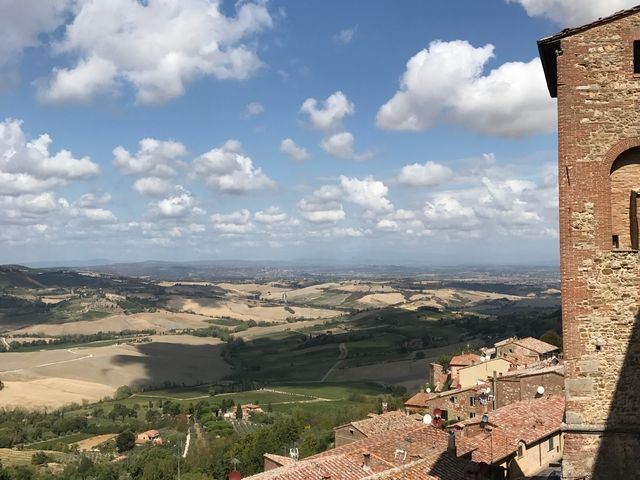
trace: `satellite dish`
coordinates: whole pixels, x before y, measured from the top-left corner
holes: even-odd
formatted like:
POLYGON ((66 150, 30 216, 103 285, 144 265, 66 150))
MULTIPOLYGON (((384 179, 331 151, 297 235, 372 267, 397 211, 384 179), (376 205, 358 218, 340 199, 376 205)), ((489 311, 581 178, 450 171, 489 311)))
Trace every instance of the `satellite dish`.
POLYGON ((433 418, 431 415, 427 414, 425 414, 422 420, 423 424, 429 425, 432 423, 433 419, 433 418))
POLYGON ((433 416, 437 418, 440 418, 442 414, 442 410, 438 408, 435 408, 433 411, 433 416))
POLYGON ((487 387, 485 391, 487 395, 491 393, 491 388, 489 387, 487 387))
POLYGON ((480 359, 481 362, 485 362, 486 360, 486 358, 483 354, 480 358, 480 359))
POLYGON ((427 387, 426 389, 426 393, 431 393, 431 391, 430 387, 427 387))
POLYGON ((536 391, 538 395, 543 395, 545 391, 545 388, 542 386, 538 386, 536 391))

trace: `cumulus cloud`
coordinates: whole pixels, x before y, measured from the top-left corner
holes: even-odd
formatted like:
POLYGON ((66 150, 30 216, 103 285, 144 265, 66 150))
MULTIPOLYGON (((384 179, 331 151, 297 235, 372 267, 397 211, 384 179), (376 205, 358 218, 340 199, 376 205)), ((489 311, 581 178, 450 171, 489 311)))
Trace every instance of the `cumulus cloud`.
POLYGON ((333 36, 333 40, 337 43, 342 45, 346 45, 352 42, 355 34, 357 30, 357 26, 353 26, 355 27, 346 28, 342 30, 333 36))
POLYGON ((114 156, 113 164, 119 171, 122 175, 141 175, 167 178, 175 175, 177 162, 186 155, 187 151, 186 147, 182 143, 171 141, 162 141, 151 138, 145 138, 139 142, 139 150, 134 156, 122 146, 116 147, 112 152, 114 156))
POLYGON ((275 187, 275 182, 262 172, 261 168, 255 167, 251 158, 243 154, 240 142, 233 140, 229 140, 221 148, 215 148, 195 159, 189 167, 192 178, 204 180, 208 186, 224 193, 245 193, 251 191, 275 187))
POLYGON ((544 16, 554 21, 563 26, 573 27, 588 23, 602 17, 608 16, 620 10, 630 8, 637 5, 637 0, 582 0, 578 1, 572 0, 505 0, 509 3, 517 3, 523 6, 529 16, 544 16))
POLYGON ((188 216, 188 215, 201 213, 201 210, 196 206, 196 202, 191 193, 180 186, 178 186, 174 194, 155 203, 155 212, 158 217, 165 218, 183 218, 188 216))
POLYGON ((69 0, 51 0, 44 2, 40 0, 6 0, 0 3, 0 30, 2 34, 2 42, 0 42, 0 66, 20 54, 26 48, 40 46, 40 36, 53 31, 64 22, 64 11, 73 3, 69 0))
POLYGON ((98 165, 91 161, 89 157, 75 158, 70 151, 62 150, 52 155, 49 151, 52 140, 46 133, 33 140, 28 142, 22 128, 22 121, 8 119, 0 123, 0 195, 16 195, 42 192, 66 185, 72 181, 90 178, 99 174, 100 170, 98 165))
POLYGON ((310 155, 306 149, 299 146, 290 138, 285 138, 287 139, 283 139, 280 145, 280 151, 286 154, 291 158, 295 160, 302 161, 308 159, 310 155))
POLYGON ((354 148, 354 136, 349 132, 341 132, 329 136, 322 140, 321 147, 329 154, 339 159, 354 160, 365 160, 369 159, 373 156, 372 152, 355 153, 354 148))
POLYGON ((264 106, 260 103, 256 102, 250 102, 245 108, 244 113, 243 111, 243 116, 247 118, 259 115, 263 113, 265 109, 264 110, 264 106))
POLYGON ((137 179, 132 188, 142 195, 153 197, 166 195, 172 188, 171 183, 165 179, 157 177, 145 177, 137 179))
POLYGON ((270 207, 263 211, 257 211, 254 216, 255 220, 260 223, 269 225, 274 224, 281 223, 287 220, 287 214, 283 212, 277 207, 270 207))
POLYGON ((453 174, 452 170, 444 165, 429 161, 424 164, 417 163, 403 166, 398 176, 398 181, 401 185, 416 186, 422 186, 429 187, 443 184, 451 178, 453 174))
POLYGON ((263 64, 248 42, 254 35, 271 27, 274 23, 265 2, 240 2, 234 16, 226 16, 219 2, 204 0, 138 2, 129 0, 87 0, 77 4, 74 18, 66 27, 63 38, 54 48, 59 54, 77 55, 77 62, 71 68, 55 68, 48 79, 37 83, 39 98, 51 102, 86 101, 100 94, 113 94, 124 82, 134 88, 138 103, 150 104, 163 102, 182 95, 187 85, 198 77, 211 76, 220 79, 245 79, 251 77, 263 64))
POLYGON ((488 61, 494 57, 494 47, 490 44, 477 48, 465 41, 458 40, 449 42, 434 41, 408 61, 400 88, 392 98, 379 109, 376 120, 378 127, 387 130, 423 131, 431 128, 439 121, 458 122, 478 133, 511 137, 520 137, 528 134, 554 131, 556 127, 556 114, 555 103, 548 94, 540 61, 536 58, 527 63, 519 62, 506 63, 484 75, 483 71, 488 61))
POLYGON ((336 91, 320 104, 315 98, 309 98, 304 101, 300 109, 300 112, 308 114, 310 125, 315 129, 321 130, 330 133, 335 132, 341 129, 343 118, 348 115, 352 115, 355 111, 355 107, 341 91, 336 91))
POLYGON ((243 210, 236 211, 229 214, 214 214, 210 217, 215 230, 225 234, 234 235, 245 234, 250 232, 254 229, 254 225, 251 222, 251 213, 246 209, 241 209, 243 210))
POLYGON ((111 194, 107 192, 97 195, 92 193, 88 193, 84 194, 80 197, 76 203, 80 207, 87 208, 94 207, 105 204, 110 202, 112 198, 111 194))
POLYGON ((345 219, 346 215, 341 203, 338 200, 341 194, 340 190, 336 187, 330 186, 324 186, 314 192, 310 197, 304 198, 298 202, 298 210, 301 216, 308 221, 314 223, 335 223, 345 219))
POLYGON ((388 193, 388 188, 383 182, 374 180, 372 176, 364 179, 352 178, 340 176, 340 186, 344 193, 346 199, 369 210, 376 212, 393 210, 393 204, 385 197, 388 193))

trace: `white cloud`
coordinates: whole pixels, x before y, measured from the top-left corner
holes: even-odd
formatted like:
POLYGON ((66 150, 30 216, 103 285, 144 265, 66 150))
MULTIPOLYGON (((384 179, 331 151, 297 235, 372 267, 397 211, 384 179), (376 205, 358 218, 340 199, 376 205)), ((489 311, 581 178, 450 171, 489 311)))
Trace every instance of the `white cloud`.
POLYGON ((181 218, 193 213, 195 205, 195 200, 191 193, 180 187, 174 195, 161 200, 156 203, 156 211, 158 216, 166 218, 181 218))
POLYGON ((346 45, 352 42, 355 34, 357 30, 357 26, 353 26, 355 27, 346 28, 342 30, 333 36, 334 41, 339 44, 346 45))
POLYGON ((251 77, 263 64, 247 42, 254 35, 272 26, 273 21, 265 2, 241 2, 233 18, 226 16, 221 9, 220 2, 203 0, 137 2, 129 0, 87 0, 78 3, 73 20, 67 25, 64 38, 54 47, 59 54, 77 54, 77 63, 70 68, 55 68, 49 79, 37 84, 40 97, 50 102, 85 101, 99 94, 113 94, 123 82, 134 87, 138 102, 148 104, 163 102, 182 95, 188 83, 202 76, 241 80, 251 77))
POLYGON ((398 177, 398 182, 403 185, 416 186, 422 186, 429 187, 443 184, 451 178, 453 174, 452 170, 444 165, 429 161, 424 164, 416 164, 407 165, 402 168, 398 177))
POLYGON ((393 210, 393 206, 386 196, 388 193, 388 188, 383 182, 374 180, 373 177, 368 177, 362 180, 355 178, 349 178, 345 176, 340 176, 340 185, 344 193, 346 199, 369 210, 376 212, 393 210))
POLYGON ((43 192, 66 185, 71 181, 89 178, 98 175, 100 171, 99 166, 87 157, 76 159, 70 151, 62 150, 52 155, 49 151, 52 140, 49 135, 44 134, 32 141, 28 142, 22 129, 22 121, 8 119, 0 123, 0 195, 14 195, 43 192))
POLYGON ((134 183, 133 188, 139 193, 146 196, 162 196, 167 194, 172 188, 171 184, 165 179, 157 177, 144 177, 139 179, 134 183))
POLYGON ((309 117, 310 124, 313 128, 330 133, 335 132, 341 129, 343 118, 348 115, 352 115, 355 111, 355 107, 341 91, 337 91, 323 101, 321 107, 315 98, 309 98, 305 100, 300 109, 300 112, 307 113, 309 117))
POLYGON ((86 208, 91 207, 95 207, 99 205, 105 204, 110 202, 112 198, 111 193, 105 192, 97 196, 96 194, 90 193, 83 194, 76 203, 79 207, 86 208))
POLYGON ((280 147, 280 151, 286 154, 290 157, 295 160, 302 161, 308 159, 310 155, 306 149, 298 146, 291 138, 287 138, 281 141, 280 147))
POLYGON ((302 199, 298 204, 298 209, 301 216, 308 221, 314 223, 333 223, 344 220, 346 215, 341 204, 336 201, 325 201, 313 197, 309 199, 302 199))
POLYGON ((459 200, 449 193, 443 193, 435 196, 431 202, 427 202, 424 209, 424 214, 429 223, 429 228, 436 228, 441 226, 450 227, 465 227, 474 226, 477 222, 476 215, 472 208, 462 205, 459 200))
POLYGON ((494 57, 494 46, 489 44, 477 49, 465 41, 456 40, 451 42, 435 41, 409 60, 398 91, 378 112, 376 121, 379 127, 388 130, 422 131, 431 128, 439 121, 451 121, 461 123, 471 130, 484 134, 512 137, 520 137, 528 134, 554 131, 556 127, 556 114, 555 101, 549 97, 541 64, 537 58, 528 63, 518 62, 507 63, 483 76, 483 71, 488 61, 494 57))
POLYGON ((112 152, 114 156, 113 165, 124 175, 143 175, 159 177, 171 177, 175 175, 177 162, 186 155, 187 151, 186 147, 182 143, 171 141, 162 141, 151 138, 145 138, 139 142, 139 149, 135 156, 130 154, 124 147, 120 146, 116 147, 112 152))
POLYGON ((340 159, 355 160, 366 160, 372 157, 372 152, 368 152, 358 153, 354 152, 354 138, 352 134, 348 132, 341 132, 332 135, 322 140, 321 146, 326 152, 335 157, 340 159))
POLYGON ((222 147, 213 149, 194 160, 190 167, 191 176, 195 179, 203 179, 211 187, 224 193, 243 193, 255 190, 271 188, 275 186, 275 182, 262 172, 261 168, 256 168, 253 164, 251 158, 243 154, 241 144, 234 140, 229 140, 222 147))
POLYGON ((287 220, 287 215, 283 212, 277 207, 270 207, 263 211, 257 211, 254 216, 255 220, 260 223, 267 224, 274 224, 281 223, 287 220))
POLYGON ((250 117, 256 116, 262 114, 265 110, 263 105, 261 103, 255 102, 250 102, 246 107, 243 113, 243 116, 247 118, 250 117))
POLYGON ((599 18, 608 16, 618 11, 636 6, 638 4, 637 0, 524 0, 505 0, 509 3, 518 3, 522 5, 529 16, 543 16, 555 21, 562 26, 575 27, 595 20, 599 18))
POLYGON ((5 0, 0 3, 0 32, 2 32, 2 42, 0 42, 0 66, 21 53, 25 48, 40 46, 40 35, 52 32, 64 21, 64 12, 71 3, 71 0, 49 0, 45 2, 38 0, 5 0))
POLYGON ((251 214, 246 208, 229 214, 214 214, 210 217, 215 230, 225 234, 236 235, 249 233, 254 230, 254 226, 251 222, 251 214))

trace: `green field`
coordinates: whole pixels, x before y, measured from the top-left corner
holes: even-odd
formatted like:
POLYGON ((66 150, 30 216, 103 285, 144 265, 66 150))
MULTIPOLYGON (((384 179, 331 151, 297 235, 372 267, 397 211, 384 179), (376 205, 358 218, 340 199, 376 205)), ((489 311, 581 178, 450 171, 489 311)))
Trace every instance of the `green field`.
MULTIPOLYGON (((30 465, 31 463, 32 457, 35 452, 32 450, 26 450, 22 451, 18 450, 4 448, 0 448, 0 461, 3 466, 7 466, 30 465)), ((56 451, 45 451, 50 457, 57 461, 61 461, 67 458, 68 456, 56 451)))
POLYGON ((25 445, 24 448, 31 451, 36 450, 56 450, 60 444, 70 445, 79 441, 95 436, 95 434, 87 433, 75 433, 77 434, 68 435, 40 442, 25 445))

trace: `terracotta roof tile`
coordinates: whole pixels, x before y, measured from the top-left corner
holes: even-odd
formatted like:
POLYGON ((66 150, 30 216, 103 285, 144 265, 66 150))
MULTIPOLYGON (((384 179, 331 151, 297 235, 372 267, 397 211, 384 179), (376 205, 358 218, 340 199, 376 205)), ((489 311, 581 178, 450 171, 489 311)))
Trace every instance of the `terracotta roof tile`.
POLYGON ((484 462, 491 463, 516 452, 518 444, 521 440, 528 445, 559 431, 562 423, 564 412, 564 398, 559 396, 548 396, 538 399, 528 400, 514 403, 487 413, 489 419, 486 430, 470 436, 464 430, 468 426, 480 424, 481 419, 477 417, 457 424, 456 427, 463 428, 463 433, 457 440, 458 455, 471 453, 473 462, 484 462))
POLYGON ((558 347, 532 337, 528 337, 523 339, 518 339, 513 342, 517 344, 540 354, 544 354, 559 350, 558 347))
POLYGON ((480 362, 480 356, 476 354, 470 353, 458 355, 452 357, 449 363, 450 366, 467 366, 476 364, 480 362))

